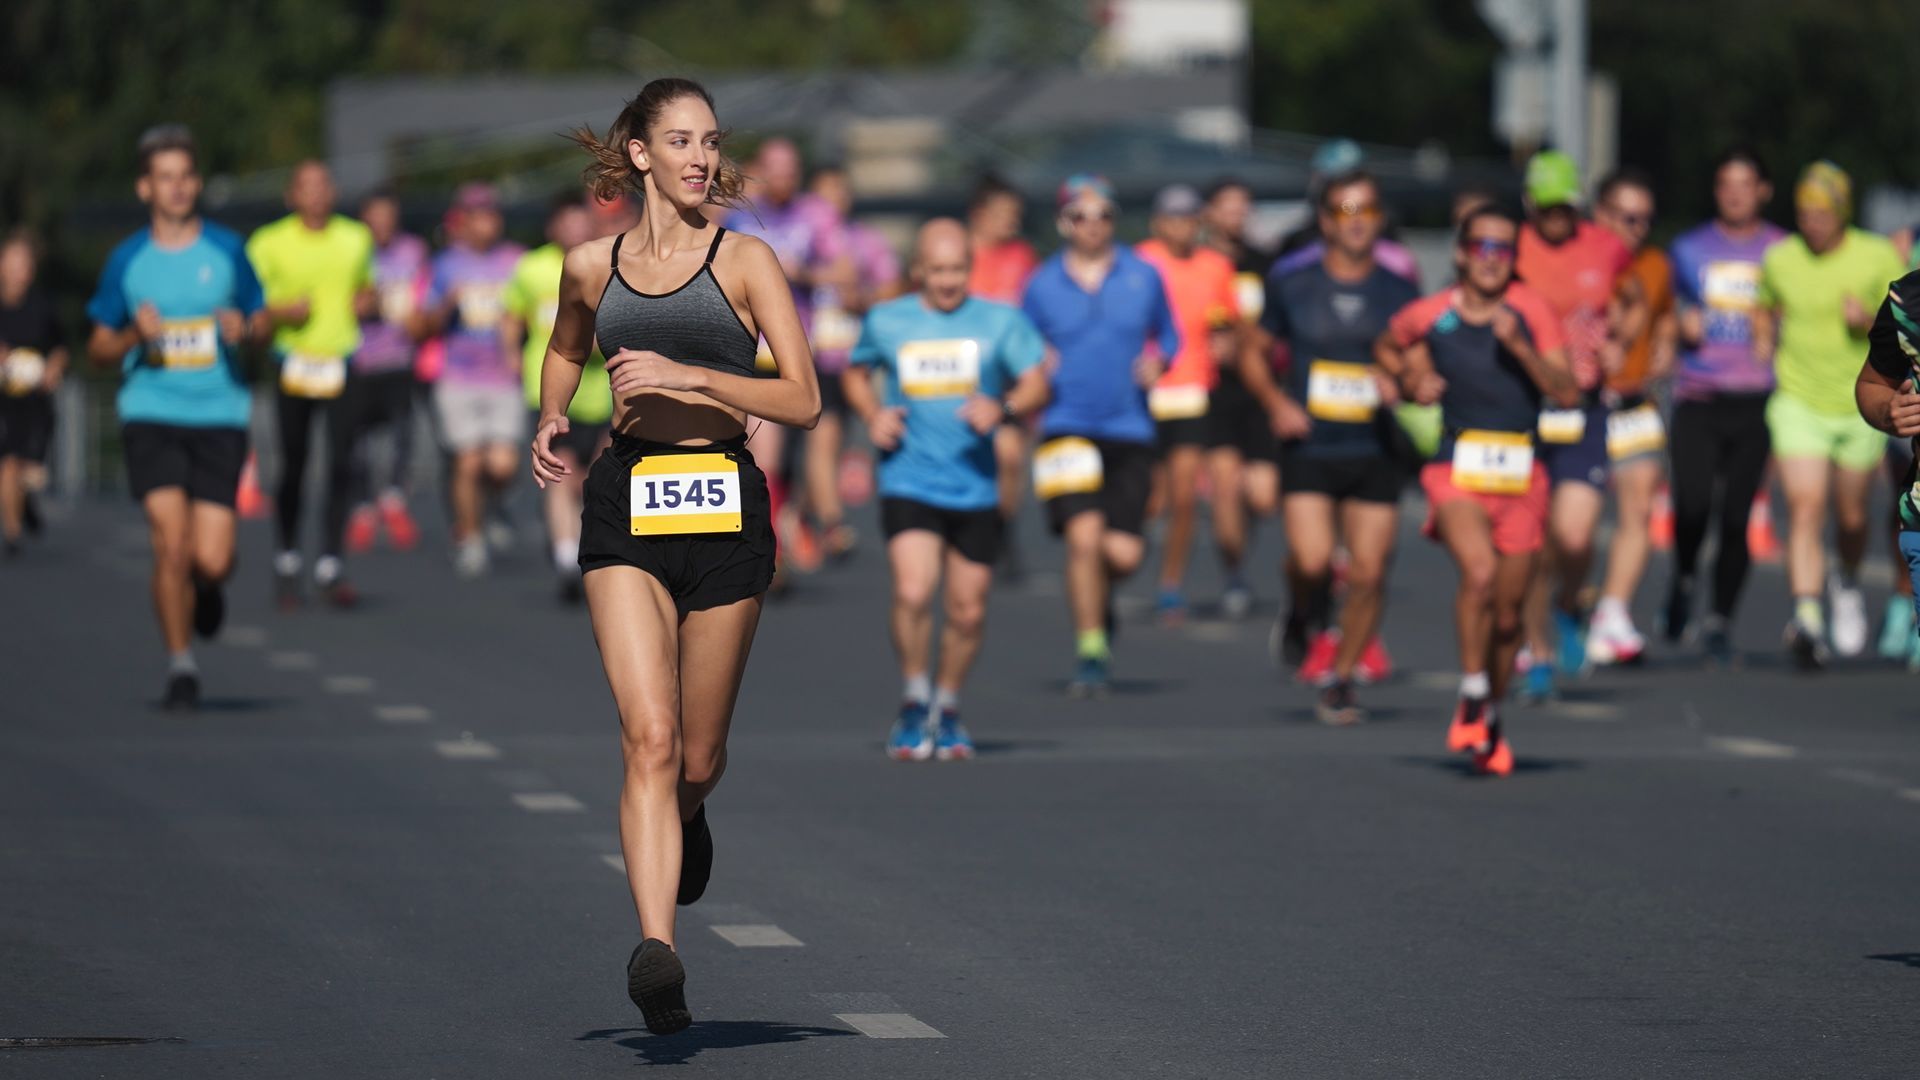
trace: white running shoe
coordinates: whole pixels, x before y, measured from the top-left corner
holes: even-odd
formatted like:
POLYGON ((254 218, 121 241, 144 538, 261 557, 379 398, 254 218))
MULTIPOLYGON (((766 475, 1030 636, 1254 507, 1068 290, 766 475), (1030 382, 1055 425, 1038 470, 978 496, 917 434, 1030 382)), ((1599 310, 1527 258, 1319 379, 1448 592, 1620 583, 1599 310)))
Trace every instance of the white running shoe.
POLYGON ((486 541, 479 537, 473 537, 455 547, 454 566, 457 576, 470 580, 485 575, 489 567, 489 557, 486 541))
POLYGON ((1645 640, 1627 620, 1596 618, 1590 624, 1586 650, 1588 663, 1597 666, 1635 664, 1644 656, 1645 640))
POLYGON ((1842 657, 1859 656, 1866 648, 1869 636, 1869 627, 1863 595, 1858 588, 1847 588, 1836 584, 1830 589, 1831 637, 1835 652, 1842 657))

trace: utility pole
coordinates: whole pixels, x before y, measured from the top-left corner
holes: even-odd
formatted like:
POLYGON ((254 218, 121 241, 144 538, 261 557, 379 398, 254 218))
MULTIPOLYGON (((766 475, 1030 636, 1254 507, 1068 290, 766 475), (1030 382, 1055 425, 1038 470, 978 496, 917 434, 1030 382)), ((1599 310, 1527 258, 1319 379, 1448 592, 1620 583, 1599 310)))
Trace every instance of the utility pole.
POLYGON ((1584 176, 1588 165, 1589 150, 1587 128, 1588 64, 1587 0, 1548 0, 1552 8, 1553 27, 1552 78, 1553 82, 1551 132, 1553 144, 1575 160, 1584 176))

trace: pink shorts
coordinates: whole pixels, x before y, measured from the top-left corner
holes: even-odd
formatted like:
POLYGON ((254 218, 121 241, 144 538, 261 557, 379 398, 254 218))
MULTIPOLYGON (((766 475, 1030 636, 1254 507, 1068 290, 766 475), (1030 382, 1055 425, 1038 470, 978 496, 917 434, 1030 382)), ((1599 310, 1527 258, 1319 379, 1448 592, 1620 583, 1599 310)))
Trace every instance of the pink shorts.
POLYGON ((1535 462, 1529 491, 1512 496, 1465 491, 1453 483, 1451 462, 1442 461, 1426 464, 1419 475, 1430 511, 1422 531, 1429 537, 1437 539, 1436 518, 1439 507, 1458 500, 1471 500, 1481 507, 1489 519, 1495 551, 1503 555, 1526 554, 1538 551, 1543 547, 1548 514, 1550 485, 1545 465, 1535 462))

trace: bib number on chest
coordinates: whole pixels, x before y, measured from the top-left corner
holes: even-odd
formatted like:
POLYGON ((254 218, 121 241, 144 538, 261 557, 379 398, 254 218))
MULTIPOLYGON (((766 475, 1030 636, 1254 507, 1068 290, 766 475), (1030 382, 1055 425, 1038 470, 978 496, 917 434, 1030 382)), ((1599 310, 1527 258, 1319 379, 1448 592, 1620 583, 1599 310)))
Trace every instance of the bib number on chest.
POLYGON ((460 289, 458 301, 459 316, 462 328, 471 331, 482 331, 494 329, 500 323, 504 310, 502 286, 496 284, 484 285, 466 285, 460 289))
POLYGON ((1719 261, 1707 264, 1703 274, 1703 300, 1708 308, 1724 312, 1750 313, 1759 306, 1761 267, 1758 263, 1738 261, 1719 261))
POLYGON ((1607 427, 1607 446, 1610 458, 1616 462, 1642 454, 1659 452, 1666 446, 1664 426, 1658 411, 1653 404, 1644 404, 1634 408, 1615 412, 1609 416, 1607 427))
POLYGON ((843 352, 852 349, 858 340, 861 328, 861 320, 837 306, 816 309, 813 321, 814 348, 822 351, 843 352))
POLYGON ((1041 501, 1067 495, 1099 492, 1103 484, 1103 460, 1099 447, 1085 438, 1067 437, 1050 440, 1039 447, 1034 456, 1034 486, 1036 495, 1041 501))
POLYGON ((206 317, 196 319, 170 320, 163 323, 157 346, 163 367, 176 370, 192 370, 212 367, 218 357, 218 336, 214 318, 206 317))
POLYGON ((1197 384, 1170 386, 1155 386, 1149 391, 1148 402, 1151 415, 1158 421, 1171 421, 1195 419, 1205 416, 1209 409, 1209 392, 1205 386, 1197 384))
POLYGON ((1485 494, 1518 495, 1526 493, 1532 484, 1533 448, 1529 435, 1523 432, 1503 432, 1468 430, 1460 433, 1455 442, 1452 466, 1452 478, 1455 486, 1466 491, 1485 494))
POLYGON ((977 390, 980 374, 980 353, 978 341, 971 339, 948 339, 909 342, 900 346, 896 356, 901 391, 909 398, 933 398, 971 395, 977 390))
POLYGON ((1326 360, 1314 360, 1309 367, 1307 405, 1310 417, 1334 422, 1363 423, 1372 419, 1379 405, 1378 386, 1366 365, 1326 360))
POLYGON ((281 389, 289 396, 307 399, 328 400, 339 397, 344 388, 347 372, 347 360, 343 357, 331 357, 289 353, 284 358, 281 369, 281 389))
POLYGON ((384 322, 397 326, 403 325, 414 313, 414 286, 410 283, 389 283, 380 287, 379 294, 381 317, 384 322))
POLYGON ((1249 272, 1237 273, 1234 280, 1235 295, 1242 317, 1250 321, 1257 321, 1263 312, 1264 306, 1264 282, 1260 275, 1249 272))
POLYGON ((42 389, 46 375, 47 365, 44 356, 34 349, 16 348, 7 353, 4 369, 5 390, 9 396, 20 397, 42 389))
POLYGON ((1587 415, 1583 409, 1547 409, 1540 412, 1537 428, 1540 440, 1544 443, 1556 445, 1572 445, 1580 443, 1585 435, 1587 415))
POLYGON ((738 464, 721 453, 670 455, 640 460, 630 471, 630 527, 634 536, 736 533, 742 530, 741 489, 738 464))

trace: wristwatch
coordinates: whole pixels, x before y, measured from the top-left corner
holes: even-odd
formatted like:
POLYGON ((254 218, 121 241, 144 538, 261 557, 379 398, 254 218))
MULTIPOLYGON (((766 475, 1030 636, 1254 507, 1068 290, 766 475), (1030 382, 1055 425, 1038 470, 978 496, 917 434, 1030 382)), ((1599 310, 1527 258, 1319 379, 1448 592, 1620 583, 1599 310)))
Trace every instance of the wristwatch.
POLYGON ((1010 423, 1017 423, 1020 418, 1013 406, 1010 399, 1003 399, 1002 404, 1002 410, 1003 422, 1010 423))

